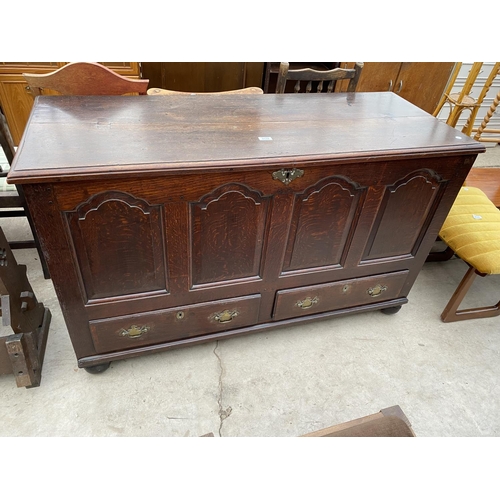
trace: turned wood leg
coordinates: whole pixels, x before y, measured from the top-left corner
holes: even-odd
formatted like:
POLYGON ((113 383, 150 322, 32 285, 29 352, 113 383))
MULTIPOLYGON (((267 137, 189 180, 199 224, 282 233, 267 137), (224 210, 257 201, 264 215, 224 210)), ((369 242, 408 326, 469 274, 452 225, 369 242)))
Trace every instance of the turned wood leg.
POLYGON ((483 276, 470 266, 468 270, 452 296, 450 300, 441 315, 442 322, 449 322, 472 319, 491 317, 500 315, 500 302, 493 306, 482 307, 470 309, 458 310, 458 308, 469 290, 477 274, 478 275, 483 276))

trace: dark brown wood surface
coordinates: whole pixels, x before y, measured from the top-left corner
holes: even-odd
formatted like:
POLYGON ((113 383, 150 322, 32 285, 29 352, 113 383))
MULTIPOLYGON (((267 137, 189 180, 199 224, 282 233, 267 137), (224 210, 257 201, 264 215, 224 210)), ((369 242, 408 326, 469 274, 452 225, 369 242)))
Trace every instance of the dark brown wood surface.
POLYGON ((20 146, 22 153, 15 159, 9 178, 9 182, 42 181, 51 179, 118 174, 162 172, 234 165, 250 167, 289 162, 291 156, 298 160, 337 160, 370 158, 376 155, 395 156, 403 154, 420 154, 426 151, 441 152, 480 152, 485 148, 392 93, 354 93, 347 95, 201 95, 173 96, 167 100, 162 96, 42 96, 38 98, 31 116, 28 129, 20 146))
POLYGON ((37 102, 9 180, 22 182, 80 366, 90 366, 112 360, 324 317, 403 305, 447 214, 476 157, 484 147, 391 93, 338 95, 140 96, 136 97, 40 98, 37 102))

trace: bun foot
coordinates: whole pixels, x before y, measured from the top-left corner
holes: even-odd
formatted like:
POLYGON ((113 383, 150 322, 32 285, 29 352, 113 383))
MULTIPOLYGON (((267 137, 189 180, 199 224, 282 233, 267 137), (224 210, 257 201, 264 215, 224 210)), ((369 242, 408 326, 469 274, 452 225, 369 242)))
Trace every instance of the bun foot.
POLYGON ((381 309, 381 312, 387 315, 390 315, 395 314, 400 311, 400 310, 402 306, 393 306, 395 307, 390 307, 385 309, 381 309))
POLYGON ((106 363, 83 368, 89 373, 92 374, 97 374, 102 373, 107 370, 110 366, 110 362, 106 363))

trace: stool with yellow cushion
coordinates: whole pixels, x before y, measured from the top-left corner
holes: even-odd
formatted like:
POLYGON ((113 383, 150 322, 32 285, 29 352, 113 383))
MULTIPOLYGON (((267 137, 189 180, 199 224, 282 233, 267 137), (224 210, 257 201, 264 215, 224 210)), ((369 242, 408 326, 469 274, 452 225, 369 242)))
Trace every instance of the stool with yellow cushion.
POLYGON ((477 275, 484 276, 494 274, 500 274, 500 211, 479 188, 464 186, 460 191, 441 229, 439 236, 455 254, 469 265, 469 269, 464 277, 441 315, 443 322, 449 322, 469 319, 490 317, 500 315, 500 302, 493 306, 470 309, 457 310, 477 275))

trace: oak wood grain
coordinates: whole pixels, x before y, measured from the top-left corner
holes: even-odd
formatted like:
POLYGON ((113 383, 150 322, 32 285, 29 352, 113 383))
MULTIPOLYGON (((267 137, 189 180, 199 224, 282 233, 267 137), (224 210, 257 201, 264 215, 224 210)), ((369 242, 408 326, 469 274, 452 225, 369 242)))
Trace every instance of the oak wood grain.
POLYGON ((39 97, 8 180, 23 184, 80 367, 292 324, 404 304, 445 218, 478 153, 486 148, 389 92, 345 95, 264 95, 81 97, 39 97), (248 323, 238 311, 223 311, 223 330, 211 328, 212 306, 241 300, 241 311, 250 310, 248 323), (313 304, 317 291, 321 306, 315 311, 313 304), (190 322, 176 316, 189 311, 190 322))

